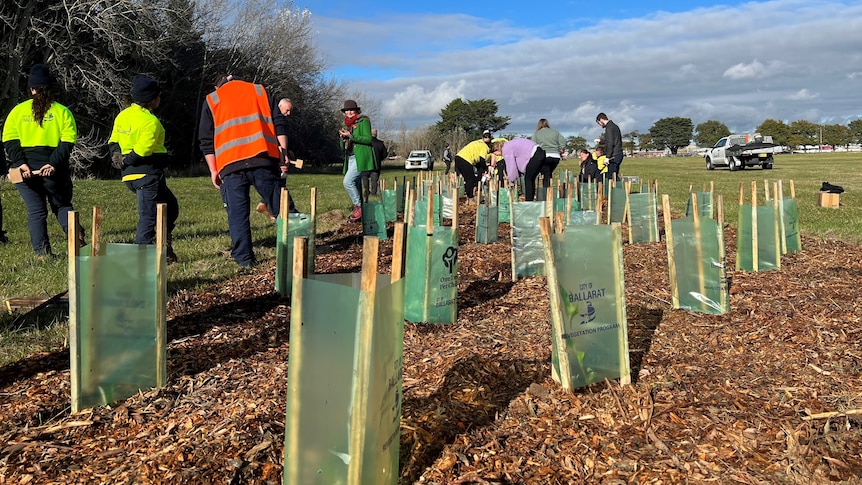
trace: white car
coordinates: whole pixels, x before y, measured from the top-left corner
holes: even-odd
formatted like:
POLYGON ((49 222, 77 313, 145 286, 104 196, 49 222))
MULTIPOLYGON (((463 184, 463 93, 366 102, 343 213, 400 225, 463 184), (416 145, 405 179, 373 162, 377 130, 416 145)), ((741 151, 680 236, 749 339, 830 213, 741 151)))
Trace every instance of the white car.
POLYGON ((411 170, 409 169, 432 170, 433 168, 433 158, 429 150, 412 150, 405 161, 405 169, 411 170))

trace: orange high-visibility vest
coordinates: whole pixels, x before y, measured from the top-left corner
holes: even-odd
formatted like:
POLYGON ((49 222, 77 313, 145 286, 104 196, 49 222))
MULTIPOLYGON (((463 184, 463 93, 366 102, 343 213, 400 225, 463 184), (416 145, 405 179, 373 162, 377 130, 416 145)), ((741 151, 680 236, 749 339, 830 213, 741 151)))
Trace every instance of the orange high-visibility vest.
POLYGON ((277 139, 267 93, 262 85, 236 80, 228 82, 207 96, 207 103, 213 115, 214 125, 214 147, 217 171, 219 172, 228 164, 264 154, 277 159, 279 155, 277 139))

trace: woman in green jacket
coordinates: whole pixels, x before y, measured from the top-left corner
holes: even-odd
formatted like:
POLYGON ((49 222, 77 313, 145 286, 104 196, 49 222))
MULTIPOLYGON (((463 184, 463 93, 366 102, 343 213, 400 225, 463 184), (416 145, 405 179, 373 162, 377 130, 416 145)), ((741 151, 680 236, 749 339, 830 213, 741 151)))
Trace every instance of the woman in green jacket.
POLYGON ((370 118, 361 114, 361 109, 354 100, 346 100, 341 110, 345 116, 343 125, 339 132, 344 149, 343 184, 353 204, 353 211, 349 218, 351 222, 359 221, 362 215, 361 208, 361 172, 374 170, 374 162, 370 118))

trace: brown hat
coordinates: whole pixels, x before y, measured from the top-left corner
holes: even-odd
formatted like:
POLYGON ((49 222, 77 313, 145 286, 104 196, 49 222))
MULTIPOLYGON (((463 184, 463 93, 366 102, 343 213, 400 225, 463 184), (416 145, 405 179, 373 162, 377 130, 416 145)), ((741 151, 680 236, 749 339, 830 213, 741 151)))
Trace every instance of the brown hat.
POLYGON ((358 103, 354 100, 346 100, 344 103, 343 107, 340 112, 344 112, 348 110, 361 111, 361 108, 356 104, 358 103))

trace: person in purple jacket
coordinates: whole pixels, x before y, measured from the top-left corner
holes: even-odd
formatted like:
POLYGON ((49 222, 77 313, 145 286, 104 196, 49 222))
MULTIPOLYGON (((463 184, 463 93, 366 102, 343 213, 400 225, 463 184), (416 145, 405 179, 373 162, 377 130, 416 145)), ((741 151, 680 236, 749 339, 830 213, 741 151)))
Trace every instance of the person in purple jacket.
POLYGON ((502 156, 506 165, 507 178, 511 186, 517 180, 520 175, 524 175, 525 179, 524 196, 526 201, 531 201, 535 199, 536 185, 536 180, 546 159, 546 155, 544 150, 534 142, 525 138, 520 138, 509 141, 502 146, 502 156))

